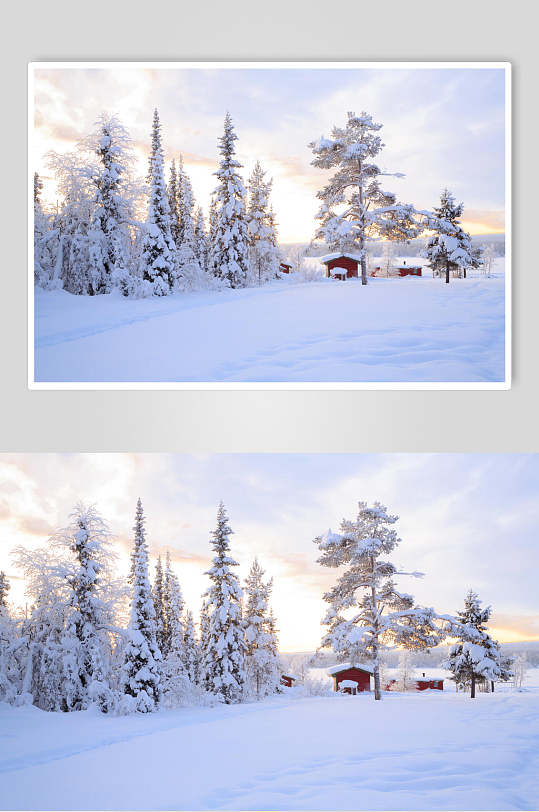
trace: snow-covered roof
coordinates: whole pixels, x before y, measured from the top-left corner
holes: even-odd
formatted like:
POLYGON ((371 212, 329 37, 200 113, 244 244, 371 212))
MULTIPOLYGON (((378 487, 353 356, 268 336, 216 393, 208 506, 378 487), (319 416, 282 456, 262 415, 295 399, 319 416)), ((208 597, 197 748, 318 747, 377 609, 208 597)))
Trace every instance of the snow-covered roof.
POLYGON ((345 252, 338 252, 319 257, 319 261, 325 264, 331 261, 342 257, 351 259, 360 262, 361 260, 361 256, 357 254, 345 252))
POLYGON ((346 680, 342 680, 339 684, 341 689, 342 688, 357 688, 358 684, 357 682, 353 680, 345 679, 346 680))
POLYGON ((282 677, 285 678, 297 681, 298 678, 294 675, 288 673, 284 673, 283 672, 282 677))
POLYGON ((443 678, 434 676, 436 677, 428 676, 422 676, 414 678, 416 682, 433 681, 431 680, 439 681, 443 681, 443 678))
POLYGON ((336 665, 329 668, 327 673, 332 676, 342 672, 351 668, 355 668, 362 671, 372 674, 374 669, 371 666, 362 664, 342 663, 336 665))

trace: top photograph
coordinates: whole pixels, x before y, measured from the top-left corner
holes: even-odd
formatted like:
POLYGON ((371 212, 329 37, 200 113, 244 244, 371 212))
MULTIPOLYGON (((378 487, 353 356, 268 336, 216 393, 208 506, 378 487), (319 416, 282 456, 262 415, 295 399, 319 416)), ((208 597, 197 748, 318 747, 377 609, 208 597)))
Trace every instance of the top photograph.
POLYGON ((509 389, 511 384, 511 136, 510 65, 504 62, 254 63, 49 63, 29 64, 29 184, 28 387, 36 389, 509 389))

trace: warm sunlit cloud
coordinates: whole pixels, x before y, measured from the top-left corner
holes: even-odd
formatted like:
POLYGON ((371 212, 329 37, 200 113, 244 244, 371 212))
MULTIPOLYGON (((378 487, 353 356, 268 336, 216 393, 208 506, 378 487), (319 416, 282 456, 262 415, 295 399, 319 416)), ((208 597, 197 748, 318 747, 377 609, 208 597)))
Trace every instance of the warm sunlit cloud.
POLYGON ((388 179, 388 189, 422 209, 435 207, 443 187, 448 186, 465 205, 464 224, 473 234, 504 232, 504 73, 500 70, 381 70, 363 69, 355 70, 151 69, 126 69, 120 65, 115 70, 38 69, 35 76, 35 129, 32 164, 45 180, 43 198, 53 206, 58 195, 46 163, 47 151, 72 151, 104 110, 118 115, 131 134, 137 159, 136 171, 142 178, 146 175, 153 107, 158 107, 163 127, 163 140, 167 164, 183 152, 186 170, 190 173, 196 198, 207 214, 219 159, 217 144, 226 110, 231 112, 239 138, 237 145, 245 182, 258 159, 273 179, 273 201, 281 242, 309 242, 314 235, 318 192, 328 175, 312 167, 309 143, 345 122, 347 110, 366 110, 385 126, 381 132, 386 147, 380 156, 383 170, 404 172, 403 180, 388 179))

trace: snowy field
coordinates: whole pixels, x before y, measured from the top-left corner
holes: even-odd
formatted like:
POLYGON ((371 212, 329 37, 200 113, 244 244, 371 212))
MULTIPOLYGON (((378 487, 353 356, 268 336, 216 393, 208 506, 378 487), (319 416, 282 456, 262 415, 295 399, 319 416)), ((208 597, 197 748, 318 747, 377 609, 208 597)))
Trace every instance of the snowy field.
POLYGON ((17 709, 0 703, 0 795, 2 809, 119 809, 346 810, 536 810, 539 799, 539 687, 530 687, 519 693, 505 687, 493 694, 479 694, 475 701, 453 691, 383 695, 383 701, 375 704, 372 695, 293 698, 293 694, 258 704, 164 711, 149 716, 111 718, 92 712, 64 714, 43 712, 31 707, 17 709))
POLYGON ((74 296, 62 291, 35 291, 35 381, 42 382, 499 382, 504 380, 504 259, 498 259, 495 276, 451 281, 450 286, 434 278, 372 278, 364 288, 357 279, 344 282, 321 279, 300 284, 292 277, 260 288, 221 292, 201 292, 147 300, 126 300, 119 296, 74 296))

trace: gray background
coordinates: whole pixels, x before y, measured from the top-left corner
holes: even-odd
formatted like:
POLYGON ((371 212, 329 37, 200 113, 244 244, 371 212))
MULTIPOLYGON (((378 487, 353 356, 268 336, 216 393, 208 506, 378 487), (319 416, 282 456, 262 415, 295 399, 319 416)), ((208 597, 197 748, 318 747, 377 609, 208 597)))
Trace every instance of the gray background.
POLYGON ((11 5, 6 13, 2 54, 2 260, 0 296, 0 331, 3 392, 0 396, 0 451, 539 451, 537 366, 539 274, 537 266, 537 135, 539 128, 537 97, 537 19, 531 1, 466 0, 444 4, 382 0, 367 11, 363 2, 276 2, 184 3, 96 1, 86 4, 53 0, 48 3, 11 5), (26 81, 28 60, 123 60, 237 59, 342 60, 510 60, 513 65, 513 388, 509 391, 456 391, 290 392, 31 391, 27 389, 26 243, 26 81))

